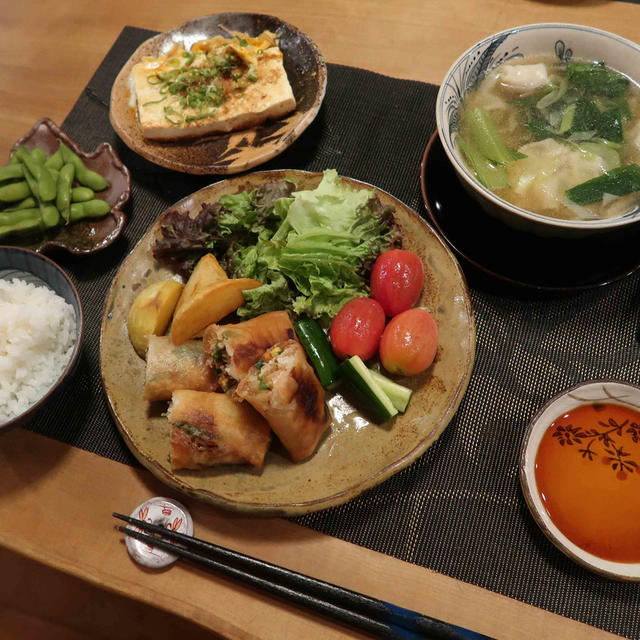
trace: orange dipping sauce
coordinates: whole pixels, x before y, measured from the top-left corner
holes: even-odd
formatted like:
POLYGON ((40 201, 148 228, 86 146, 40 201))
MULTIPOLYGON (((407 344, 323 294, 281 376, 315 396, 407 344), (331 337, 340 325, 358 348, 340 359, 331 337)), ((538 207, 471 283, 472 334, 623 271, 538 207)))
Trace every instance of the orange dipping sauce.
POLYGON ((535 474, 538 490, 551 520, 565 536, 582 549, 605 560, 629 563, 640 563, 640 412, 620 405, 604 403, 582 405, 557 418, 549 427, 542 438, 535 460, 535 474))

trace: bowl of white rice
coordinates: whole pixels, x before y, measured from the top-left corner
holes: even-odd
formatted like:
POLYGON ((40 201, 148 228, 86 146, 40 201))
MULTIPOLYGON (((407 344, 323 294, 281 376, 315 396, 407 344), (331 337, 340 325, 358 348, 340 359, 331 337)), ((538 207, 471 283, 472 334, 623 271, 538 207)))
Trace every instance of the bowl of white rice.
POLYGON ((0 246, 0 430, 25 424, 34 417, 75 368, 80 352, 83 322, 82 308, 77 291, 66 273, 50 259, 34 251, 8 246, 0 246))

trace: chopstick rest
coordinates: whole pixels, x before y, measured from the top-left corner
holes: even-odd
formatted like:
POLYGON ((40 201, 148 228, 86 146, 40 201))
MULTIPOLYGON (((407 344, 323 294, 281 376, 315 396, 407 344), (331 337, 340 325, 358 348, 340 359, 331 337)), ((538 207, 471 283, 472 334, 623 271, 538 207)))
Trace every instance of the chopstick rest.
MULTIPOLYGON (((193 522, 191 516, 186 507, 176 500, 160 497, 155 497, 146 501, 133 510, 130 517, 142 521, 160 526, 167 530, 175 531, 189 536, 193 536, 193 522)), ((156 569, 163 568, 177 562, 178 556, 165 550, 159 549, 133 537, 126 537, 125 543, 130 556, 134 561, 143 566, 156 569)))
POLYGON ((391 604, 278 566, 226 548, 114 512, 113 516, 138 528, 118 527, 125 534, 191 561, 198 565, 236 579, 340 621, 370 635, 388 640, 481 640, 489 637, 391 604), (147 531, 155 535, 149 535, 142 531, 147 531))

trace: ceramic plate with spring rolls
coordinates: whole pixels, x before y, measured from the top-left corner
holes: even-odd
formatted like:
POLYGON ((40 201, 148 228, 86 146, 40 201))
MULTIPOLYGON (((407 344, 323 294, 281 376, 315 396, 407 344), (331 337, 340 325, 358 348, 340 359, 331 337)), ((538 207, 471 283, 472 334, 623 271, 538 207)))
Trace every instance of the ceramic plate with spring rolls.
MULTIPOLYGON (((376 189, 376 193, 382 204, 395 207, 394 217, 402 236, 403 247, 418 254, 425 265, 425 281, 418 305, 430 309, 439 327, 439 345, 434 364, 422 374, 401 380, 414 391, 407 411, 382 424, 372 423, 342 395, 339 387, 326 395, 330 418, 329 425, 312 456, 295 463, 275 436, 259 469, 249 465, 225 464, 200 470, 173 470, 170 460, 170 425, 166 416, 167 402, 149 402, 144 399, 145 362, 134 350, 128 337, 127 318, 133 301, 142 288, 157 281, 176 277, 174 273, 154 259, 151 248, 160 234, 160 221, 154 223, 123 263, 113 282, 104 307, 101 331, 101 371, 109 405, 116 424, 128 446, 140 462, 165 483, 186 494, 232 510, 269 515, 300 515, 344 503, 403 469, 426 451, 450 422, 466 390, 474 361, 475 331, 469 294, 461 269, 450 251, 420 216, 391 195, 376 189)), ((293 171, 259 172, 219 182, 194 193, 170 207, 180 213, 196 215, 203 203, 216 203, 222 195, 251 190, 273 180, 292 179, 299 190, 316 188, 323 174, 293 171)), ((357 189, 372 189, 371 185, 342 177, 345 183, 357 189)))

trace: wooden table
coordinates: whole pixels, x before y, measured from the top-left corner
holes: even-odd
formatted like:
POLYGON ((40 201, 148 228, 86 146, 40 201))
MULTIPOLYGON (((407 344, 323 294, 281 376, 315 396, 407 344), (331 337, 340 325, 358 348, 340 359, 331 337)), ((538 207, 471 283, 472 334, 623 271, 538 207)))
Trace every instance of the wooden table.
MULTIPOLYGON (((0 589, 0 638, 168 638, 172 637, 288 640, 362 637, 298 609, 181 564, 161 573, 146 573, 130 561, 109 514, 130 509, 151 496, 172 493, 147 473, 20 429, 0 436, 0 566, 4 569, 0 589)), ((301 28, 317 42, 327 61, 366 68, 393 76, 438 83, 453 60, 470 45, 493 32, 520 24, 549 21, 575 22, 600 27, 637 40, 640 6, 601 0, 546 2, 502 0, 245 0, 241 9, 277 15, 301 28)), ((197 535, 297 570, 499 638, 544 639, 615 637, 584 625, 433 572, 277 519, 254 519, 221 512, 194 501, 184 500, 195 518, 197 535)), ((112 0, 100 3, 66 0, 53 3, 0 1, 0 53, 4 62, 0 87, 0 154, 6 155, 13 141, 43 115, 61 123, 125 24, 164 31, 192 17, 241 8, 237 2, 200 1, 187 3, 146 0, 112 0)))

